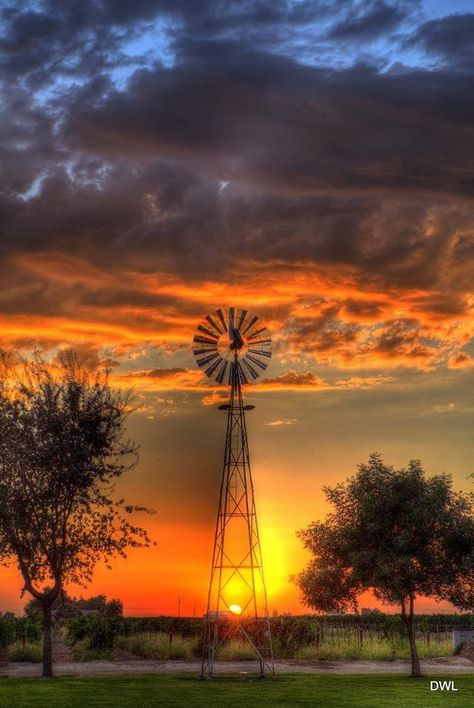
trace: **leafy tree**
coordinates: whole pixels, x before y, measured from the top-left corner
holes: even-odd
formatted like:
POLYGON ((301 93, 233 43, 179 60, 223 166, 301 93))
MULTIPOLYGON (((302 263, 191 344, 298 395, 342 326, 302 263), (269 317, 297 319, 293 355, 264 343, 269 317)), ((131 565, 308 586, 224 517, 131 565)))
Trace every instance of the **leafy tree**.
POLYGON ((335 507, 324 522, 315 522, 297 533, 304 545, 314 556, 305 570, 295 578, 306 604, 321 611, 345 611, 352 606, 356 611, 358 596, 369 589, 382 603, 399 604, 410 645, 412 677, 422 674, 415 639, 414 621, 415 599, 419 596, 427 596, 460 604, 458 595, 474 580, 474 519, 472 498, 469 494, 452 491, 450 477, 444 473, 427 479, 419 461, 411 461, 406 469, 397 470, 384 464, 380 456, 374 453, 366 464, 361 464, 356 474, 345 482, 325 489, 326 498, 335 507))
POLYGON ((115 498, 114 483, 122 474, 134 468, 138 458, 136 445, 124 438, 125 423, 130 407, 129 398, 109 388, 106 371, 86 366, 74 352, 67 352, 56 365, 47 365, 37 356, 34 361, 16 364, 4 357, 0 389, 0 552, 4 562, 16 562, 23 578, 24 588, 40 604, 43 617, 43 676, 52 676, 52 608, 67 582, 87 586, 97 562, 108 563, 113 556, 125 556, 128 547, 149 546, 150 540, 144 529, 131 523, 129 514, 146 509, 125 504, 124 500, 115 498))

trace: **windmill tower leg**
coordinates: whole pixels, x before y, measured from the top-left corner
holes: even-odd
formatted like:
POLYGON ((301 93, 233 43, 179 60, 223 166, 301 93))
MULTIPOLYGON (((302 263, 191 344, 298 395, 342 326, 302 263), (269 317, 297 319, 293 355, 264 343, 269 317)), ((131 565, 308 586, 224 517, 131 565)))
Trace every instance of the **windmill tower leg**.
POLYGON ((235 637, 243 638, 253 649, 259 662, 261 676, 274 675, 273 652, 262 557, 249 452, 245 414, 241 385, 242 372, 238 362, 236 351, 231 374, 231 387, 227 418, 226 440, 217 519, 215 531, 211 573, 203 637, 202 678, 213 676, 214 664, 219 647, 229 639, 235 637), (232 617, 232 611, 240 613, 232 617))

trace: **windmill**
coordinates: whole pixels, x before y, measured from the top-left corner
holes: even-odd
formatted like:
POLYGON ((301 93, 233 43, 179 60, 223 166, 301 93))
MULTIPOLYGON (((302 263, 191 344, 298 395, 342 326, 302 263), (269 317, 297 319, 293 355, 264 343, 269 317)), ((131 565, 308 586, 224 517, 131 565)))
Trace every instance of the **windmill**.
POLYGON ((211 572, 205 620, 201 677, 212 677, 217 649, 229 638, 238 635, 244 638, 253 649, 260 666, 260 675, 274 675, 273 652, 262 557, 250 462, 245 413, 255 408, 243 402, 242 387, 256 380, 265 371, 271 357, 271 341, 269 333, 257 316, 244 309, 230 307, 218 309, 205 317, 197 327, 193 342, 193 352, 198 366, 216 383, 230 386, 229 402, 217 407, 227 412, 227 422, 224 459, 214 540, 211 572))

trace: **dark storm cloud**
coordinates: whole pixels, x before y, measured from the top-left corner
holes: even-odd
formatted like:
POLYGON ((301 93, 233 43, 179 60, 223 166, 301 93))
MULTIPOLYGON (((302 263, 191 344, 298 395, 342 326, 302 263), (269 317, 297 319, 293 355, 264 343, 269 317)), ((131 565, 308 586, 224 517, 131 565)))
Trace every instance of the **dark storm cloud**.
POLYGON ((458 316, 468 313, 469 306, 465 299, 458 293, 435 293, 431 295, 420 297, 418 301, 413 307, 413 312, 427 312, 436 317, 443 318, 447 316, 458 316))
POLYGON ((356 300, 349 298, 345 303, 344 307, 349 315, 368 320, 379 318, 383 315, 384 307, 384 303, 379 301, 372 301, 356 300))
MULTIPOLYGON (((460 257, 469 242, 474 209, 467 206, 437 204, 438 216, 428 198, 413 198, 410 205, 396 194, 379 201, 370 194, 359 197, 336 196, 302 197, 266 194, 258 196, 250 191, 229 187, 221 194, 217 181, 176 165, 132 161, 112 162, 103 175, 101 161, 91 164, 86 160, 76 166, 72 177, 63 171, 57 171, 44 180, 40 194, 27 202, 5 201, 2 247, 11 254, 54 252, 76 255, 97 265, 105 271, 126 267, 143 272, 166 271, 194 279, 234 277, 237 257, 268 261, 276 260, 289 264, 293 261, 351 265, 390 283, 414 287, 433 287, 443 278, 443 288, 463 289, 472 278, 469 261, 460 257), (427 220, 433 223, 431 237, 425 231, 427 220)), ((153 307, 151 297, 128 290, 123 293, 114 285, 113 291, 94 288, 88 282, 86 291, 75 291, 83 303, 107 305, 114 298, 137 305, 141 296, 143 306, 153 307)))
POLYGON ((360 66, 344 71, 304 67, 287 59, 241 50, 237 45, 192 42, 177 67, 136 71, 124 92, 113 91, 95 109, 73 102, 63 135, 72 147, 107 156, 173 157, 192 161, 224 179, 237 179, 258 186, 300 195, 336 192, 358 193, 365 190, 474 195, 474 175, 470 158, 474 145, 471 127, 474 116, 474 79, 471 75, 442 72, 414 71, 403 74, 382 75, 368 67, 360 66))
POLYGON ((30 185, 57 157, 57 149, 54 145, 53 136, 53 122, 47 114, 36 106, 32 105, 31 98, 27 93, 13 85, 2 93, 2 99, 0 107, 0 194, 12 196, 25 191, 30 185))
MULTIPOLYGON (((464 290, 472 286, 473 275, 467 261, 472 248, 474 173, 472 168, 474 100, 472 72, 446 69, 387 72, 360 63, 346 69, 306 65, 291 57, 287 45, 293 31, 305 37, 332 37, 334 42, 370 40, 406 19, 409 4, 385 2, 137 2, 62 2, 50 0, 30 6, 5 5, 0 55, 5 75, 25 77, 30 87, 47 86, 51 93, 35 104, 27 87, 12 81, 5 85, 1 133, 3 269, 9 279, 18 277, 15 266, 30 274, 28 284, 0 301, 3 313, 40 312, 68 317, 77 308, 88 315, 94 310, 119 322, 142 322, 153 309, 164 307, 170 314, 192 315, 193 304, 176 295, 160 296, 140 284, 109 283, 106 275, 129 270, 141 275, 167 272, 194 284, 204 280, 239 282, 240 260, 280 264, 284 271, 295 262, 356 269, 361 283, 376 280, 379 286, 438 289, 418 304, 419 312, 448 317, 465 311, 464 290), (137 37, 159 17, 167 20, 165 32, 176 60, 166 68, 159 63, 135 71, 120 91, 107 71, 130 60, 123 53, 123 42, 137 37), (59 287, 61 265, 49 268, 33 259, 38 253, 54 259, 65 254, 73 260, 59 287), (74 75, 76 83, 51 91, 54 76, 74 75), (97 268, 97 275, 80 273, 86 262, 97 268)), ((355 341, 358 323, 384 316, 380 303, 362 303, 351 297, 335 309, 300 322, 318 352, 341 350, 355 341)), ((275 304, 273 312, 284 318, 288 310, 275 304)))
POLYGON ((30 88, 45 87, 56 78, 78 78, 124 66, 141 64, 146 58, 138 48, 133 56, 124 49, 124 43, 134 40, 138 42, 144 31, 154 29, 161 23, 161 41, 169 44, 178 54, 183 43, 191 39, 203 41, 224 39, 237 41, 242 46, 255 46, 292 54, 291 42, 314 49, 315 42, 331 35, 331 26, 337 39, 371 38, 398 25, 419 2, 390 3, 380 0, 202 0, 139 0, 132 2, 125 0, 42 0, 28 3, 5 3, 0 12, 0 66, 4 76, 24 79, 30 88), (317 24, 321 22, 326 25, 323 31, 317 24))
POLYGON ((464 66, 467 70, 472 71, 474 56, 474 13, 466 13, 464 14, 455 14, 426 22, 419 27, 413 35, 407 41, 408 46, 418 46, 430 54, 452 64, 464 66))
POLYGON ((0 66, 4 77, 13 77, 17 80, 24 78, 30 87, 37 88, 45 86, 56 76, 74 77, 83 74, 96 72, 124 61, 119 49, 119 40, 125 38, 124 34, 107 25, 100 13, 100 5, 90 0, 79 3, 62 3, 46 2, 39 5, 39 9, 30 9, 26 6, 15 6, 3 10, 2 17, 3 35, 0 40, 0 66))
POLYGON ((362 40, 373 39, 393 30, 399 26, 409 15, 413 7, 413 3, 398 2, 394 3, 389 3, 380 0, 369 4, 365 4, 349 11, 345 18, 335 23, 327 35, 333 39, 358 41, 362 40))
MULTIPOLYGON (((185 184, 172 210, 163 209, 165 217, 146 227, 142 221, 135 234, 144 245, 159 242, 164 255, 168 243, 173 243, 183 268, 189 255, 208 253, 207 270, 212 273, 219 247, 237 238, 249 257, 313 260, 351 263, 388 278, 391 282, 429 287, 440 278, 440 263, 453 259, 470 241, 474 179, 470 155, 474 147, 471 125, 474 117, 473 77, 467 73, 421 70, 385 75, 363 65, 342 71, 302 66, 286 58, 243 50, 234 43, 188 41, 182 48, 179 63, 170 69, 159 67, 136 72, 124 91, 111 90, 92 107, 71 100, 62 136, 71 149, 113 161, 122 160, 123 169, 140 157, 144 174, 155 161, 166 160, 170 175, 186 169, 199 175, 198 201, 189 197, 196 188, 185 184), (219 180, 231 181, 221 197, 216 188, 219 180), (433 233, 427 238, 426 221, 433 218, 433 233)), ((138 186, 157 197, 157 212, 161 210, 161 195, 151 180, 143 179, 138 186)), ((467 269, 454 280, 464 288, 467 269)))
POLYGON ((217 0, 198 2, 191 0, 139 0, 132 2, 124 0, 43 0, 43 2, 19 4, 6 4, 1 11, 0 20, 3 31, 0 41, 0 65, 5 76, 24 77, 33 88, 43 86, 57 76, 74 77, 88 75, 129 63, 131 59, 122 50, 123 42, 139 38, 144 29, 149 28, 158 20, 174 21, 173 36, 185 33, 207 37, 217 35, 230 28, 238 32, 250 27, 263 28, 283 23, 292 25, 309 22, 322 13, 329 11, 327 2, 306 2, 294 4, 283 0, 224 2, 217 0))
POLYGON ((355 342, 357 335, 357 326, 353 324, 343 324, 335 319, 336 312, 332 311, 332 316, 299 318, 291 327, 288 336, 289 345, 297 351, 303 348, 305 351, 320 355, 327 353, 335 354, 347 352, 353 354, 353 350, 350 345, 355 342))
POLYGON ((370 352, 372 356, 379 356, 383 359, 399 359, 406 360, 414 359, 429 362, 436 354, 436 349, 433 347, 429 347, 422 343, 420 331, 416 320, 396 320, 388 322, 381 332, 377 334, 375 341, 371 344, 365 344, 362 348, 363 352, 370 352))

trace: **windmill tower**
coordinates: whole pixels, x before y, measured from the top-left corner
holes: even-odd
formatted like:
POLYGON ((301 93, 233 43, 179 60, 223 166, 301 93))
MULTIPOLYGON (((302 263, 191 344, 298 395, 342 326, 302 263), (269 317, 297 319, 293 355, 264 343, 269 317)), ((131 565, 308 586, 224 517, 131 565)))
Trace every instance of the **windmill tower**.
POLYGON ((261 548, 250 462, 245 413, 255 408, 243 402, 242 387, 256 380, 266 368, 271 357, 271 339, 268 331, 261 323, 258 317, 245 310, 230 307, 219 309, 205 318, 197 328, 193 343, 193 350, 198 366, 216 383, 230 386, 229 402, 218 407, 227 412, 227 422, 223 468, 221 482, 205 623, 201 677, 212 677, 217 651, 221 645, 234 636, 244 638, 253 649, 260 666, 260 675, 274 675, 273 653, 261 548))

